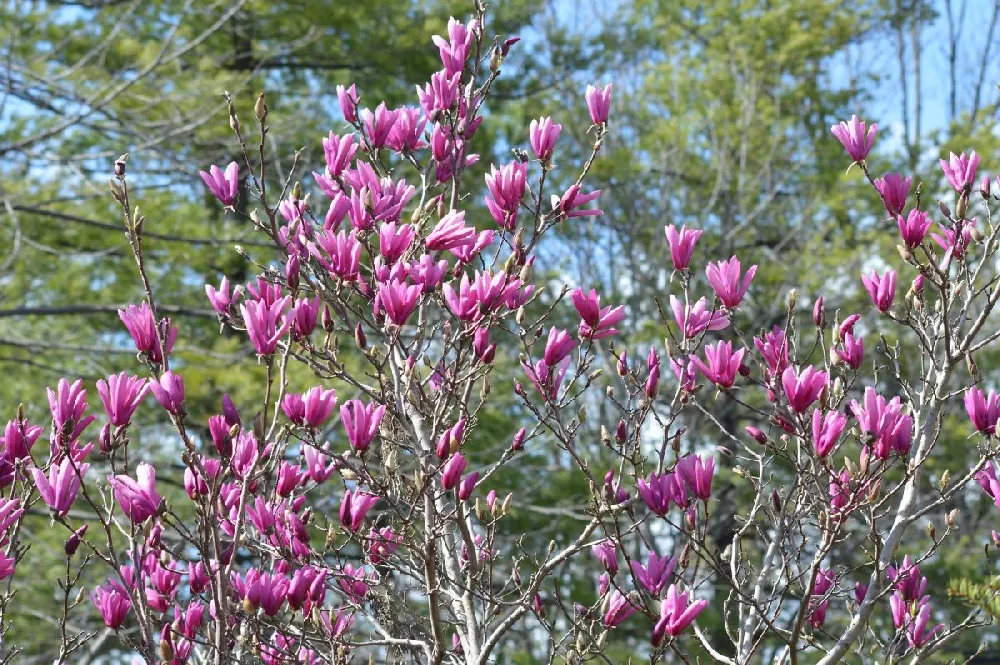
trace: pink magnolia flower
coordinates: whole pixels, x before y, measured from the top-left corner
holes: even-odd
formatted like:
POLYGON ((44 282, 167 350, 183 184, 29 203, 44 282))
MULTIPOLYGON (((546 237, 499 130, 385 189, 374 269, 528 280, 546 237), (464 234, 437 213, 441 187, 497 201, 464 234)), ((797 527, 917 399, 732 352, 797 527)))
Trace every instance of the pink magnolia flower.
POLYGON ((881 277, 874 269, 870 275, 862 275, 862 281, 874 304, 879 311, 884 313, 889 310, 893 303, 895 293, 897 277, 896 272, 892 270, 887 270, 881 277))
POLYGON ((793 367, 786 368, 782 374, 782 385, 791 409, 798 413, 803 413, 817 399, 828 384, 828 376, 826 372, 816 370, 814 366, 810 365, 803 369, 800 373, 796 373, 793 367))
POLYGON ((118 310, 119 317, 132 337, 138 352, 148 355, 151 361, 156 364, 161 364, 165 355, 169 355, 177 336, 177 327, 170 325, 170 318, 163 318, 157 326, 153 314, 146 302, 142 302, 139 306, 129 305, 125 310, 118 310), (158 334, 158 330, 163 333, 166 347, 166 354, 163 353, 158 334))
POLYGON ((322 139, 322 143, 328 176, 333 177, 338 177, 349 167, 358 147, 355 135, 350 133, 340 137, 336 135, 331 131, 328 136, 322 139))
POLYGON ((859 368, 863 361, 864 355, 863 339, 854 337, 853 333, 847 331, 842 340, 841 348, 835 349, 837 356, 845 362, 850 367, 855 370, 859 368))
POLYGON ((368 108, 361 110, 360 116, 372 147, 379 149, 386 146, 390 134, 400 115, 400 110, 388 110, 383 101, 376 109, 374 113, 368 108))
POLYGON ((771 332, 765 334, 763 338, 754 337, 754 345, 763 358, 770 376, 780 376, 786 368, 790 366, 789 351, 789 345, 784 330, 775 324, 771 332))
POLYGON ((958 155, 950 153, 949 160, 939 160, 940 165, 946 177, 953 188, 960 193, 971 187, 975 181, 976 173, 981 157, 973 150, 967 157, 965 151, 958 155))
POLYGON ((31 468, 30 472, 41 497, 48 507, 59 516, 65 515, 70 509, 80 487, 82 478, 89 469, 89 464, 77 464, 69 457, 64 457, 61 462, 50 465, 48 476, 41 470, 37 468, 31 468))
POLYGON ((161 498, 156 489, 156 473, 154 468, 147 463, 143 462, 136 465, 136 481, 124 474, 115 476, 109 476, 108 480, 112 487, 115 499, 122 511, 135 523, 140 523, 157 514, 161 503, 161 498))
POLYGON ((291 332, 293 340, 303 340, 309 337, 315 329, 319 315, 321 302, 319 296, 312 299, 301 298, 295 301, 291 312, 292 322, 291 332))
POLYGON ((756 265, 750 266, 741 282, 740 277, 741 264, 737 257, 733 256, 729 261, 721 261, 717 263, 710 263, 706 269, 708 280, 723 306, 730 309, 736 308, 742 300, 752 281, 757 269, 756 265))
POLYGON ((349 440, 351 447, 358 451, 366 450, 377 433, 386 409, 385 405, 365 404, 359 400, 355 399, 346 402, 342 405, 340 410, 342 422, 349 440))
POLYGON ((845 414, 839 411, 831 411, 824 414, 820 408, 813 411, 812 424, 813 441, 814 449, 818 457, 823 458, 830 454, 836 447, 840 436, 847 422, 847 418, 845 414))
POLYGON ((569 356, 572 351, 576 346, 576 341, 565 331, 553 327, 549 329, 544 355, 544 361, 550 367, 554 367, 569 356))
POLYGON ((416 89, 420 104, 426 115, 430 116, 436 111, 447 111, 459 102, 461 73, 457 72, 450 76, 444 71, 437 71, 431 77, 430 82, 423 87, 417 85, 416 89))
POLYGON ((181 413, 183 407, 185 394, 183 379, 179 374, 169 371, 163 373, 158 380, 151 380, 148 385, 150 390, 159 403, 171 414, 176 415, 181 413))
POLYGON ((467 465, 467 461, 461 453, 454 453, 443 466, 440 479, 442 487, 446 490, 451 490, 458 486, 462 475, 467 465))
POLYGON ((894 217, 900 215, 904 209, 910 188, 912 179, 896 173, 887 173, 884 177, 874 180, 874 186, 880 194, 889 217, 894 217))
POLYGON ((32 448, 43 431, 41 426, 30 424, 20 417, 7 423, 4 430, 4 436, 0 438, 0 444, 3 448, 4 453, 3 457, 10 462, 22 459, 30 459, 32 448))
POLYGON ((252 607, 259 607, 268 616, 275 616, 285 601, 290 583, 287 577, 281 574, 262 573, 256 569, 252 569, 246 574, 245 600, 252 607))
POLYGON ((862 402, 852 401, 850 407, 856 418, 861 431, 870 435, 874 445, 874 454, 880 459, 886 459, 894 451, 904 454, 908 453, 911 443, 913 422, 911 416, 902 413, 902 404, 898 396, 887 402, 883 396, 877 394, 873 388, 869 386, 865 390, 862 402))
POLYGON ((703 457, 699 455, 687 455, 677 461, 675 470, 688 488, 697 498, 707 502, 711 495, 711 489, 715 468, 715 460, 711 457, 703 457))
POLYGON ((640 497, 650 510, 661 517, 666 515, 670 509, 671 502, 685 508, 688 502, 685 489, 682 481, 678 474, 674 473, 657 474, 651 473, 647 479, 638 479, 637 484, 640 497))
POLYGON ((714 345, 706 345, 704 351, 707 363, 696 356, 691 356, 691 361, 704 377, 722 389, 727 389, 733 387, 745 351, 742 347, 734 353, 731 341, 721 341, 714 345))
POLYGON ((534 387, 541 396, 553 402, 557 401, 560 389, 572 359, 566 356, 557 366, 550 366, 543 360, 538 360, 533 366, 523 362, 520 364, 534 387))
POLYGON ((279 341, 289 330, 293 322, 293 318, 285 313, 291 301, 290 297, 286 296, 268 306, 263 300, 258 301, 250 300, 243 302, 240 307, 248 336, 259 355, 265 356, 273 354, 279 341))
POLYGON ((619 567, 617 557, 617 549, 614 542, 609 539, 604 539, 592 546, 591 550, 593 554, 609 573, 613 575, 618 571, 619 567))
POLYGON ((820 628, 825 623, 826 613, 829 603, 829 599, 824 597, 833 587, 835 579, 834 572, 830 569, 821 569, 817 574, 811 595, 812 597, 809 604, 809 620, 813 628, 820 628))
POLYGON ((201 178, 212 194, 227 207, 233 206, 238 195, 238 187, 239 167, 236 161, 232 161, 224 171, 217 166, 211 165, 209 172, 199 171, 201 178))
POLYGON ((608 84, 602 88, 598 88, 592 85, 588 85, 585 92, 585 97, 592 122, 596 125, 604 124, 607 120, 609 114, 611 99, 612 84, 608 84))
POLYGON ((865 160, 872 149, 878 125, 874 123, 866 130, 866 123, 858 119, 856 115, 852 115, 850 122, 843 121, 831 127, 831 131, 842 144, 854 162, 859 162, 865 160))
POLYGON ((673 224, 664 227, 665 235, 669 246, 671 257, 675 270, 687 270, 697 242, 703 232, 699 230, 692 229, 688 230, 685 225, 678 231, 673 224))
POLYGON ((394 222, 382 224, 379 230, 379 253, 390 264, 395 262, 401 258, 409 247, 415 234, 413 227, 408 224, 398 225, 394 222))
POLYGON ((649 594, 658 595, 665 588, 669 582, 677 563, 677 557, 669 558, 665 556, 661 558, 657 556, 655 552, 650 550, 645 567, 639 561, 633 560, 630 565, 634 578, 649 594))
POLYGON ((405 107, 397 110, 397 118, 386 140, 386 146, 392 150, 399 153, 416 151, 424 148, 428 145, 421 139, 427 121, 419 108, 405 107))
POLYGON ((401 281, 394 281, 379 284, 377 300, 385 312, 389 320, 395 325, 400 326, 404 325, 419 302, 423 289, 422 285, 416 284, 407 284, 401 281))
POLYGON ((972 230, 976 225, 977 220, 974 218, 970 220, 964 220, 958 225, 960 230, 950 227, 942 227, 940 234, 932 233, 931 238, 947 253, 941 265, 947 266, 950 257, 963 258, 966 250, 972 242, 972 230))
POLYGON ((342 500, 339 513, 341 524, 351 532, 357 532, 361 527, 368 512, 379 500, 378 496, 358 489, 347 491, 342 500))
POLYGON ((109 581, 90 592, 91 600, 99 612, 105 625, 113 630, 118 630, 124 623, 131 608, 131 601, 127 591, 118 581, 109 581))
POLYGON ((568 189, 559 200, 556 206, 568 219, 577 217, 598 216, 603 214, 602 210, 595 208, 588 208, 587 205, 599 198, 601 194, 601 190, 596 190, 586 193, 581 193, 581 185, 575 184, 568 189))
POLYGON ((983 391, 973 386, 966 391, 964 398, 964 403, 971 422, 976 430, 990 436, 995 435, 997 422, 1000 417, 1000 396, 990 389, 988 395, 984 395, 983 391))
POLYGON ((485 198, 486 205, 492 217, 500 227, 509 230, 513 230, 516 224, 521 200, 524 194, 526 186, 528 164, 515 161, 503 166, 498 169, 492 165, 490 171, 485 177, 488 193, 485 198))
POLYGON ((60 378, 55 391, 50 388, 46 389, 54 429, 62 440, 67 441, 76 440, 96 417, 84 415, 87 407, 86 394, 82 380, 77 380, 71 384, 64 378, 60 378))
POLYGON ((308 476, 317 484, 324 482, 336 471, 338 464, 334 461, 328 461, 330 457, 324 449, 317 448, 309 444, 305 444, 302 449, 306 465, 306 471, 308 476))
POLYGON ((387 526, 377 530, 373 526, 370 530, 366 543, 366 552, 370 562, 374 565, 378 565, 387 561, 396 550, 402 541, 402 535, 395 533, 391 526, 387 526))
POLYGON ((629 597, 616 589, 612 593, 605 602, 605 609, 602 621, 605 627, 612 628, 619 625, 639 610, 638 605, 632 601, 629 597))
POLYGON ((686 628, 692 623, 708 604, 707 600, 699 600, 692 603, 687 592, 678 592, 675 584, 668 588, 666 597, 661 605, 661 613, 659 621, 655 625, 651 642, 657 647, 665 635, 676 637, 683 633, 686 628))
POLYGON ((550 117, 543 117, 539 119, 531 121, 529 129, 529 136, 531 147, 540 161, 547 162, 552 156, 556 142, 558 138, 562 128, 561 124, 554 123, 550 117))
POLYGON ((905 219, 900 215, 896 215, 897 223, 901 237, 905 245, 912 249, 917 247, 923 242, 931 223, 930 217, 927 213, 914 209, 910 211, 905 219))
POLYGON ((213 286, 209 284, 205 285, 206 294, 213 308, 218 314, 223 315, 227 313, 230 306, 236 303, 242 295, 244 287, 240 286, 235 287, 230 294, 230 284, 227 278, 223 277, 218 290, 213 286))
POLYGON ((474 227, 466 225, 464 211, 456 211, 452 210, 441 219, 430 234, 426 237, 425 242, 427 249, 432 251, 443 250, 453 250, 475 244, 477 233, 474 227))
POLYGON ((353 84, 346 88, 342 85, 336 86, 336 92, 341 110, 346 122, 353 123, 357 121, 357 109, 359 98, 356 90, 356 86, 353 84))
POLYGON ((347 282, 355 281, 358 277, 360 265, 361 249, 361 243, 357 240, 357 231, 352 231, 348 234, 345 229, 335 234, 331 229, 316 233, 314 241, 308 244, 308 252, 330 273, 347 282))
POLYGON ((433 43, 438 47, 439 53, 446 75, 451 76, 464 70, 466 61, 469 55, 471 47, 475 40, 475 33, 478 29, 478 21, 472 21, 467 25, 460 22, 450 17, 448 24, 448 39, 436 35, 432 36, 433 43))
POLYGON ((580 287, 571 293, 571 300, 582 320, 578 332, 582 339, 600 339, 617 333, 615 326, 623 321, 625 317, 624 306, 600 308, 600 297, 594 289, 586 293, 580 287))
POLYGON ((681 333, 685 338, 693 338, 708 330, 720 330, 728 327, 729 321, 723 313, 708 309, 706 300, 703 296, 693 305, 684 305, 681 300, 671 294, 670 301, 672 310, 681 333))
POLYGON ((97 390, 112 425, 116 427, 122 427, 129 424, 132 416, 147 393, 148 387, 147 380, 122 373, 108 376, 106 381, 102 379, 97 381, 97 390))

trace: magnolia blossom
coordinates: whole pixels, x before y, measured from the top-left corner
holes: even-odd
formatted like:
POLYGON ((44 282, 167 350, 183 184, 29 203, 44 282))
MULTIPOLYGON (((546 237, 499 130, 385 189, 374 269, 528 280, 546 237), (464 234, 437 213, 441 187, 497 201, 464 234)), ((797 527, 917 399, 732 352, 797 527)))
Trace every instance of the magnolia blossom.
POLYGON ((873 123, 866 129, 866 123, 858 119, 854 114, 849 122, 843 121, 831 127, 831 131, 841 143, 855 162, 865 161, 872 148, 878 128, 877 124, 873 123))

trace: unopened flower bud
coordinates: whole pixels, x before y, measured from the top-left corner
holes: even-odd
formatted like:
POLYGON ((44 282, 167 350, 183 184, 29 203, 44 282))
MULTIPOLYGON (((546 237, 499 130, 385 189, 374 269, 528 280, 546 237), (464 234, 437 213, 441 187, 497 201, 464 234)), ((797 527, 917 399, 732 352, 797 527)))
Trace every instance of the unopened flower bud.
POLYGON ((981 231, 976 227, 972 226, 969 230, 971 241, 978 243, 983 240, 983 235, 981 231))
POLYGON ((983 199, 987 201, 990 197, 991 191, 991 180, 989 176, 984 176, 981 181, 980 186, 980 194, 983 199))
POLYGON ((928 536, 931 540, 936 540, 936 530, 935 525, 931 522, 926 523, 926 532, 928 536))
POLYGON ((950 219, 952 216, 951 210, 948 205, 943 202, 939 200, 937 203, 939 210, 945 217, 950 219))
POLYGON ((256 101, 254 109, 255 115, 258 121, 262 123, 265 119, 269 110, 265 100, 264 93, 261 91, 256 101))
POLYGON ((128 153, 120 156, 114 163, 114 175, 120 178, 124 177, 126 173, 125 164, 128 158, 128 153))
POLYGON ((77 550, 85 533, 87 532, 88 525, 84 524, 70 535, 65 544, 64 549, 66 556, 73 556, 77 550))
POLYGON ((745 432, 750 436, 758 443, 762 445, 767 443, 768 439, 766 435, 763 431, 756 427, 747 425, 745 428, 745 432))
POLYGON ((772 505, 776 513, 780 513, 782 505, 781 498, 779 494, 775 488, 771 494, 772 505))
POLYGON ((357 322, 359 323, 355 326, 354 335, 355 342, 359 349, 364 350, 367 345, 366 336, 363 329, 361 322, 357 322))
POLYGON ((814 303, 813 312, 813 321, 815 326, 821 329, 825 328, 826 320, 824 301, 823 296, 819 296, 814 303))
POLYGON ((968 209, 968 193, 964 193, 959 196, 958 201, 956 205, 955 213, 958 219, 965 219, 968 209))
POLYGON ((790 311, 794 310, 797 302, 797 292, 795 289, 791 289, 787 294, 786 299, 786 309, 790 311))
POLYGON ((956 508, 946 514, 945 523, 950 528, 955 528, 957 524, 957 520, 960 515, 960 509, 956 508))

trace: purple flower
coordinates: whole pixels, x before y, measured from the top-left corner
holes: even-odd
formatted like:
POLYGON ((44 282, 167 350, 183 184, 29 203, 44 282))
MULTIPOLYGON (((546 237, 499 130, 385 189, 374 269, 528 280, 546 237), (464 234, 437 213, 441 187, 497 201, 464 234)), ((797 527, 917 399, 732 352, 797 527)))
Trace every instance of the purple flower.
POLYGON ((106 381, 102 379, 97 382, 97 390, 112 425, 116 427, 122 427, 128 425, 132 416, 146 394, 148 389, 147 380, 121 372, 120 374, 108 376, 106 381))
POLYGON ((346 122, 353 123, 357 120, 357 106, 359 101, 359 97, 356 90, 356 86, 353 84, 346 88, 342 85, 336 86, 336 92, 341 110, 346 122))
POLYGON ((263 300, 247 300, 240 307, 248 336, 259 355, 264 356, 273 354, 281 337, 288 331, 293 322, 293 318, 285 313, 291 301, 290 297, 286 296, 269 305, 263 300))
POLYGON ((721 389, 727 389, 733 386, 746 349, 740 349, 734 353, 731 341, 721 341, 714 345, 706 345, 704 351, 707 363, 696 356, 691 356, 691 361, 702 375, 721 389))
POLYGON ((56 392, 49 388, 46 389, 51 413, 53 420, 54 429, 63 441, 72 441, 77 439, 89 424, 95 420, 95 416, 84 416, 87 407, 86 396, 82 380, 78 380, 71 384, 63 377, 58 382, 56 392))
POLYGON ((983 391, 975 387, 971 387, 966 392, 964 398, 965 406, 970 419, 976 430, 990 436, 996 433, 997 420, 1000 416, 1000 398, 993 390, 989 391, 988 395, 984 395, 983 391))
POLYGON ((669 513, 671 501, 682 506, 687 504, 687 496, 681 480, 675 473, 658 474, 652 473, 645 480, 640 478, 637 483, 640 496, 651 511, 662 517, 669 513))
POLYGON ((712 481, 715 469, 715 460, 711 457, 704 458, 698 455, 687 455, 676 462, 676 471, 689 489, 697 498, 706 501, 710 498, 712 481))
POLYGON ((582 320, 578 332, 583 339, 600 339, 618 333, 614 327, 623 321, 625 317, 624 305, 613 308, 609 306, 600 308, 600 297, 594 289, 586 293, 579 287, 571 295, 572 302, 582 320))
POLYGON ((211 166, 209 172, 199 171, 201 178, 214 196, 227 207, 232 207, 236 200, 238 193, 239 168, 237 162, 233 161, 226 167, 225 172, 215 165, 211 166))
POLYGON ((605 603, 606 608, 602 620, 605 626, 609 628, 616 627, 638 611, 639 607, 627 596, 616 589, 607 599, 605 603))
POLYGON ((888 173, 882 178, 874 180, 874 186, 880 194, 889 217, 894 217, 901 214, 905 206, 911 184, 911 178, 895 173, 888 173))
POLYGON ((4 458, 8 461, 13 462, 20 459, 30 459, 31 450, 42 432, 42 426, 31 425, 25 420, 19 418, 7 422, 3 436, 0 440, 4 451, 4 458))
POLYGON ((855 338, 852 332, 847 332, 844 336, 842 340, 841 348, 835 349, 837 356, 853 369, 857 370, 863 362, 864 354, 863 340, 860 338, 855 338))
POLYGON ((896 272, 892 270, 887 270, 883 276, 879 276, 877 272, 873 270, 870 275, 862 275, 862 281, 874 304, 879 311, 884 313, 888 311, 893 303, 895 293, 897 278, 896 272))
POLYGON ((183 378, 178 374, 169 371, 163 373, 159 379, 149 382, 149 389, 160 404, 172 415, 177 415, 181 413, 183 406, 185 394, 183 378))
POLYGON ((939 164, 952 187, 961 194, 974 183, 977 169, 981 158, 974 150, 967 157, 965 151, 958 155, 951 153, 948 161, 939 160, 939 164))
POLYGON ((728 327, 729 321, 723 313, 708 309, 706 299, 702 297, 692 305, 685 305, 680 300, 671 294, 670 300, 672 311, 679 328, 683 336, 690 339, 696 337, 707 330, 720 330, 728 327))
POLYGON ((66 514, 74 501, 81 484, 81 480, 89 468, 89 464, 79 464, 74 468, 75 462, 68 456, 62 459, 58 464, 54 463, 50 466, 48 476, 41 470, 37 468, 29 469, 35 484, 43 500, 52 511, 61 516, 66 514))
POLYGON ((503 166, 499 170, 492 166, 490 172, 485 177, 488 193, 485 200, 489 212, 499 226, 508 230, 514 230, 518 214, 521 200, 525 192, 528 167, 527 163, 513 162, 503 166))
POLYGON ((91 592, 91 600, 100 613, 102 619, 107 627, 116 630, 122 626, 131 608, 131 601, 127 591, 118 581, 109 581, 91 592))
POLYGON ((143 462, 136 467, 136 476, 138 480, 134 480, 127 475, 110 476, 108 480, 112 487, 115 499, 121 509, 134 523, 140 523, 159 512, 161 498, 157 491, 155 469, 147 463, 143 462))
POLYGON ((591 551, 609 573, 613 575, 618 571, 619 567, 617 557, 617 550, 614 542, 609 539, 605 539, 591 546, 591 551))
POLYGON ((678 231, 673 224, 664 227, 666 238, 669 246, 671 257, 675 270, 687 270, 697 242, 703 232, 695 229, 688 230, 685 225, 678 231))
POLYGON ((539 119, 531 121, 529 129, 529 136, 531 147, 540 161, 546 162, 551 158, 555 145, 561 131, 563 125, 552 122, 551 118, 547 117, 543 117, 539 119))
POLYGON ((163 333, 167 354, 163 354, 158 334, 158 327, 151 310, 145 301, 138 305, 129 305, 125 310, 118 310, 119 317, 132 337, 138 352, 149 356, 150 361, 156 364, 161 364, 165 355, 169 355, 177 336, 177 327, 171 325, 169 318, 162 318, 159 324, 159 331, 163 333))
POLYGON ((356 489, 352 491, 346 491, 342 500, 339 513, 341 524, 351 532, 357 532, 361 527, 368 512, 379 500, 379 496, 356 489))
POLYGON ((592 85, 588 85, 585 92, 585 97, 592 122, 596 125, 604 124, 607 120, 609 114, 611 99, 612 84, 608 84, 602 88, 598 88, 592 85))
POLYGON ((441 485, 445 490, 449 490, 453 489, 459 485, 463 473, 467 465, 467 461, 461 453, 454 453, 443 466, 441 470, 441 485))
POLYGON ((340 410, 342 422, 348 437, 351 447, 358 451, 367 449, 378 431, 379 425, 384 415, 386 409, 385 405, 365 404, 355 398, 346 402, 342 405, 340 410))
POLYGON ((680 636, 704 609, 709 603, 705 600, 700 600, 690 603, 688 592, 678 592, 676 585, 671 585, 668 589, 666 597, 661 605, 661 612, 659 621, 655 625, 652 638, 653 645, 658 647, 665 634, 674 637, 680 636))
POLYGON ((737 257, 733 256, 729 261, 722 261, 709 264, 706 269, 708 280, 723 306, 729 309, 734 309, 739 305, 750 285, 758 267, 754 265, 749 268, 741 281, 740 277, 741 265, 737 257))
POLYGON ((927 213, 914 209, 910 211, 905 219, 900 215, 896 215, 897 223, 901 237, 905 245, 912 249, 917 247, 923 242, 931 223, 930 217, 927 213))
POLYGON ((810 365, 797 374, 793 367, 786 368, 782 374, 782 385, 791 409, 797 413, 803 413, 817 399, 828 384, 828 376, 826 372, 816 370, 814 366, 810 365))
POLYGON ((419 302, 423 289, 422 285, 416 284, 408 284, 402 281, 394 281, 379 284, 376 300, 376 310, 379 305, 385 312, 388 319, 396 326, 403 326, 419 302))
POLYGON ((854 114, 849 122, 843 121, 831 127, 831 131, 842 144, 854 162, 859 162, 865 160, 872 149, 878 125, 874 123, 866 130, 866 123, 858 119, 854 114))
POLYGON ((651 594, 658 595, 666 587, 669 582, 677 563, 677 557, 669 558, 665 556, 661 558, 657 556, 655 552, 649 551, 646 567, 637 561, 631 561, 631 568, 633 575, 638 583, 651 594))
POLYGON ((816 409, 813 413, 812 421, 813 443, 816 454, 822 458, 830 454, 834 449, 847 422, 847 418, 844 413, 837 411, 830 411, 824 415, 821 409, 816 409))

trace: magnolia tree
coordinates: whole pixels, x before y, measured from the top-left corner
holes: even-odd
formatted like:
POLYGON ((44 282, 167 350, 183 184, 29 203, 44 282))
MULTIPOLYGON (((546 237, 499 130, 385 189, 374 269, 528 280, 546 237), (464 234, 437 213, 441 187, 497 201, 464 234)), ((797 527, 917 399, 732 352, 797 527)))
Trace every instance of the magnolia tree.
MULTIPOLYGON (((894 268, 860 277, 873 305, 870 311, 829 317, 818 298, 810 319, 789 296, 786 322, 757 337, 739 309, 756 271, 735 258, 698 266, 699 229, 665 227, 673 273, 663 327, 667 342, 638 362, 613 342, 628 314, 585 287, 549 295, 531 281, 534 254, 552 228, 600 213, 584 183, 607 131, 612 86, 586 90, 593 140, 592 156, 570 176, 552 174, 561 126, 547 117, 530 122, 527 150, 485 175, 485 207, 495 226, 480 231, 465 218, 482 187, 466 174, 478 157, 468 149, 513 39, 490 38, 480 6, 473 21, 450 21, 447 37, 434 36, 443 66, 418 93, 419 107, 370 107, 354 86, 337 89, 348 131, 322 139, 326 165, 315 174, 316 199, 264 172, 268 109, 261 95, 251 131, 229 101, 230 122, 245 162, 201 174, 211 193, 232 210, 242 173, 254 200, 247 224, 273 243, 279 259, 248 285, 205 287, 222 325, 243 335, 266 371, 263 403, 239 404, 220 394, 221 414, 194 414, 185 409, 184 364, 170 354, 181 330, 160 315, 143 245, 144 219, 134 202, 121 158, 111 184, 146 298, 119 313, 143 364, 96 382, 101 408, 90 408, 82 382, 64 380, 48 393, 52 418, 47 456, 34 447, 44 430, 18 413, 3 435, 0 576, 16 578, 31 563, 20 527, 31 507, 48 509, 53 528, 66 532, 58 663, 75 663, 98 637, 114 635, 140 663, 510 662, 516 630, 545 645, 549 661, 605 661, 609 635, 627 629, 649 637, 628 647, 649 662, 790 663, 929 659, 984 616, 944 616, 919 567, 953 535, 957 517, 949 513, 919 549, 901 557, 900 544, 976 481, 1000 505, 1000 485, 993 467, 1000 399, 978 389, 972 356, 1000 336, 987 325, 1000 296, 988 178, 973 197, 978 156, 954 156, 941 164, 954 192, 954 205, 941 204, 936 234, 918 196, 910 208, 910 179, 892 174, 875 180, 865 163, 877 131, 855 118, 832 129, 887 210, 886 234, 901 234, 899 270, 913 280, 901 288, 894 268), (503 528, 519 498, 491 491, 491 481, 528 447, 556 449, 587 481, 592 492, 577 534, 535 550, 503 528), (137 444, 134 413, 155 406, 169 415, 187 497, 163 501, 153 453, 137 444), (962 396, 982 453, 975 466, 932 485, 924 469, 962 396), (717 458, 743 478, 754 499, 738 513, 735 539, 722 549, 708 536, 717 458), (473 466, 464 449, 498 394, 513 392, 520 429, 473 466), (881 343, 866 374, 862 330, 891 327, 919 350, 916 372, 903 371, 897 346, 881 343), (584 407, 597 401, 617 416, 600 431, 614 468, 596 467, 584 407), (584 605, 559 585, 571 569, 590 578, 598 601, 584 605), (716 400, 732 400, 749 426, 734 432, 711 413, 716 400), (288 386, 294 364, 312 371, 317 387, 295 394, 288 386), (496 352, 520 354, 520 376, 511 381, 496 369, 496 352), (568 331, 550 324, 560 309, 578 314, 579 326, 568 331), (95 607, 107 631, 73 629, 95 607), (709 612, 724 624, 720 631, 698 628, 709 612), (695 419, 711 428, 695 437, 685 427, 695 419), (322 509, 333 495, 340 513, 322 509)), ((8 625, 14 594, 2 596, 8 625)))

